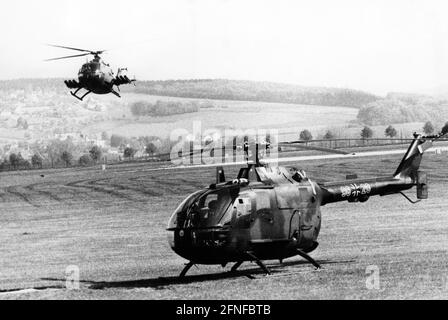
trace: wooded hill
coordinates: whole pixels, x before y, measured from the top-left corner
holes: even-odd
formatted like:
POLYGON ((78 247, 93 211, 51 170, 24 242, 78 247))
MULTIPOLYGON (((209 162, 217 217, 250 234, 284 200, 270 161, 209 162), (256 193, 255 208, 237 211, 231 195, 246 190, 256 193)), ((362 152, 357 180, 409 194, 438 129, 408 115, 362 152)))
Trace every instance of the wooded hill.
POLYGON ((430 121, 439 124, 444 124, 448 119, 448 100, 423 95, 396 93, 389 93, 385 99, 378 100, 365 105, 360 110, 358 116, 359 121, 368 125, 385 125, 394 123, 421 122, 430 121))
POLYGON ((267 82, 262 82, 231 80, 181 80, 159 81, 140 81, 135 88, 126 88, 126 91, 153 95, 205 99, 232 100, 253 101, 287 103, 310 105, 335 106, 340 106, 360 108, 361 106, 377 100, 381 98, 365 92, 349 89, 311 87, 305 87, 296 85, 267 82))
MULTIPOLYGON (((222 80, 180 80, 158 81, 138 81, 136 86, 121 86, 122 92, 131 92, 152 95, 204 99, 235 100, 302 104, 307 105, 340 106, 359 108, 364 105, 378 100, 380 97, 365 92, 348 89, 309 87, 287 84, 265 82, 222 80)), ((62 79, 19 79, 17 80, 0 81, 0 91, 24 90, 28 92, 38 90, 49 90, 59 93, 63 93, 67 91, 62 79)))

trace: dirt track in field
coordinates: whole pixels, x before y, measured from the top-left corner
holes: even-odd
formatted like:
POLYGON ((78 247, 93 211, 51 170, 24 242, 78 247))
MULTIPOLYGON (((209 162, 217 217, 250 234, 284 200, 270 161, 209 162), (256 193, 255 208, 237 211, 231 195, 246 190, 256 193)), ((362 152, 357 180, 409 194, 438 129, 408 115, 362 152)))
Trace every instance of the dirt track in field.
MULTIPOLYGON (((364 204, 339 203, 323 208, 323 223, 319 248, 311 255, 325 267, 318 272, 299 258, 287 260, 283 266, 274 261, 268 263, 274 272, 274 276, 264 277, 256 266, 247 262, 239 275, 231 276, 218 266, 193 268, 185 283, 179 283, 176 278, 186 261, 174 254, 167 244, 165 227, 171 214, 181 200, 192 192, 214 181, 215 174, 212 169, 204 169, 169 171, 157 170, 148 164, 114 166, 102 173, 99 168, 68 170, 21 172, 0 175, 0 257, 0 299, 290 299, 333 299, 448 298, 448 156, 427 154, 422 167, 430 173, 430 199, 413 206, 399 195, 372 199, 364 204), (72 291, 66 289, 66 270, 67 266, 76 266, 80 269, 81 289, 72 291), (380 271, 380 290, 367 290, 366 285, 368 266, 377 266, 380 271)), ((300 163, 309 175, 319 181, 344 179, 346 174, 357 172, 361 178, 392 173, 402 156, 388 156, 383 158, 321 161, 310 163, 300 163)), ((236 168, 230 168, 227 176, 236 176, 236 168)))

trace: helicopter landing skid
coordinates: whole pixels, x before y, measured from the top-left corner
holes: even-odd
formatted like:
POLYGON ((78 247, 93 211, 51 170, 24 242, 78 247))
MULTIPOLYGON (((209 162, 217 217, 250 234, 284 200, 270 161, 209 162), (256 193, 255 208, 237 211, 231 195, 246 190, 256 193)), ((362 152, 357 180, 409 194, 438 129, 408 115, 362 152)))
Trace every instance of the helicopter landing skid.
MULTIPOLYGON (((251 252, 246 252, 246 253, 251 259, 251 261, 255 261, 260 268, 268 275, 272 274, 271 273, 267 266, 258 258, 251 252)), ((233 267, 235 267, 239 264, 237 263, 238 264, 233 267)))
POLYGON ((77 94, 82 88, 77 89, 75 92, 70 91, 71 95, 81 101, 83 101, 83 100, 87 95, 91 93, 91 91, 87 91, 87 93, 85 93, 82 97, 78 97, 77 94))
POLYGON ((193 262, 189 262, 185 267, 179 276, 180 279, 184 278, 188 272, 194 265, 194 263, 193 262))
POLYGON ((117 91, 113 90, 111 90, 111 93, 115 95, 119 98, 121 98, 121 96, 117 91))
POLYGON ((231 273, 235 273, 240 266, 244 263, 244 261, 240 261, 238 262, 232 267, 230 271, 231 273))
POLYGON ((321 269, 321 266, 311 257, 308 254, 301 250, 297 249, 296 251, 298 255, 305 259, 316 267, 316 269, 321 269))

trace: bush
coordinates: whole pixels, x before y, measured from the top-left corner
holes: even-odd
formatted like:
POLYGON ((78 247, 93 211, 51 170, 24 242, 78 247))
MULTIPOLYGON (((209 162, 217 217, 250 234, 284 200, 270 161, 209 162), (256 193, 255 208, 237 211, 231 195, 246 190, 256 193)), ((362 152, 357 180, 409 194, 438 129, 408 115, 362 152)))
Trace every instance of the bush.
POLYGON ((16 170, 22 168, 28 169, 30 167, 30 163, 22 157, 21 153, 17 153, 19 154, 12 153, 9 157, 9 162, 13 169, 16 170))
POLYGON ((90 156, 91 155, 84 155, 82 156, 81 156, 79 160, 79 164, 82 166, 87 166, 91 165, 93 161, 92 160, 90 156))
POLYGON ((385 131, 385 136, 388 137, 393 138, 397 136, 397 132, 395 128, 390 125, 390 126, 387 127, 385 131))
POLYGON ((31 169, 31 163, 27 160, 23 160, 21 164, 22 167, 27 170, 31 169))
POLYGON ((429 121, 427 121, 424 126, 423 129, 423 131, 426 133, 424 134, 430 135, 434 133, 434 128, 433 124, 429 121))
POLYGON ((102 149, 97 146, 93 146, 91 150, 89 152, 90 156, 93 161, 97 162, 101 159, 102 155, 102 149))
POLYGON ((11 154, 10 154, 9 158, 9 162, 14 169, 18 169, 17 168, 19 164, 20 160, 17 154, 13 153, 11 154))
POLYGON ((176 102, 158 101, 154 104, 145 101, 136 102, 131 105, 131 111, 134 116, 152 116, 157 117, 189 113, 200 112, 200 106, 196 101, 188 102, 176 102))
POLYGON ((43 162, 43 160, 41 156, 37 154, 34 154, 31 160, 32 166, 36 168, 42 168, 43 162))
POLYGON ((64 151, 61 156, 62 161, 65 163, 66 167, 70 166, 72 164, 73 156, 70 152, 66 151, 64 151))
POLYGON ((331 131, 327 131, 323 138, 325 140, 330 140, 335 138, 335 136, 331 131))
POLYGON ((313 139, 313 137, 310 131, 306 130, 305 130, 300 133, 300 140, 305 141, 309 141, 313 139))
POLYGON ((157 147, 151 142, 147 144, 145 150, 148 155, 152 155, 157 152, 157 147))
POLYGON ((0 170, 4 171, 6 170, 10 170, 10 161, 9 163, 8 159, 4 159, 2 163, 0 165, 0 170))
POLYGON ((364 139, 368 139, 373 137, 373 132, 371 128, 366 126, 366 128, 365 126, 361 132, 361 138, 364 139))
POLYGON ((73 141, 69 139, 63 141, 57 140, 59 139, 55 139, 50 141, 46 147, 45 151, 50 162, 52 167, 61 161, 67 164, 67 163, 62 157, 63 152, 66 151, 72 154, 76 151, 76 147, 73 143, 73 141))
POLYGON ((444 135, 448 134, 448 121, 444 126, 441 131, 442 134, 444 135))
POLYGON ((134 157, 136 153, 136 150, 130 147, 127 147, 124 151, 124 156, 125 158, 129 158, 129 159, 134 157))

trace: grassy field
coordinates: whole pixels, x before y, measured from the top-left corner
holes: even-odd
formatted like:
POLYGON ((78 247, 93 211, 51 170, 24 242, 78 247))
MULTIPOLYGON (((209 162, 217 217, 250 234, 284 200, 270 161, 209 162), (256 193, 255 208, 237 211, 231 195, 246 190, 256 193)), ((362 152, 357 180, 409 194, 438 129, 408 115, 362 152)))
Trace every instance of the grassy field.
MULTIPOLYGON (((101 122, 82 129, 87 133, 96 133, 105 131, 111 134, 120 134, 128 137, 151 136, 168 137, 173 130, 182 128, 192 132, 194 121, 201 121, 202 129, 241 129, 270 128, 274 129, 285 128, 299 128, 313 130, 321 128, 344 125, 355 119, 359 109, 343 107, 309 106, 277 103, 212 100, 213 108, 203 108, 197 113, 159 117, 145 117, 135 118, 130 112, 129 104, 139 101, 154 103, 158 100, 187 102, 195 99, 150 96, 141 94, 127 94, 120 103, 113 103, 108 107, 107 115, 122 119, 101 122), (319 123, 312 123, 318 117, 319 123)), ((108 101, 114 97, 104 97, 108 101)), ((208 100, 195 100, 201 102, 205 102, 208 100)))
MULTIPOLYGON (((83 128, 84 133, 100 133, 105 131, 111 134, 117 134, 129 137, 150 136, 168 137, 173 131, 180 128, 192 132, 194 123, 200 120, 202 130, 213 129, 223 130, 228 129, 277 129, 282 139, 289 140, 297 140, 300 131, 307 129, 312 133, 315 138, 322 137, 329 129, 339 137, 350 138, 359 138, 363 125, 353 123, 357 119, 358 109, 354 108, 342 107, 317 106, 245 101, 211 100, 168 97, 155 96, 131 93, 127 93, 121 101, 112 96, 105 96, 101 98, 109 103, 106 113, 115 120, 101 121, 83 128), (209 108, 201 108, 199 112, 194 113, 161 117, 135 117, 131 114, 129 106, 136 102, 143 101, 150 103, 155 103, 159 100, 185 103, 191 101, 197 101, 204 104, 208 102, 215 107, 209 108)), ((400 136, 408 137, 415 131, 422 132, 423 122, 413 122, 415 123, 393 124, 400 136)), ((387 126, 373 126, 374 137, 384 137, 384 132, 387 126)))
MULTIPOLYGON (((237 276, 231 276, 218 266, 193 268, 187 283, 178 283, 176 278, 186 261, 174 254, 168 246, 166 224, 177 204, 190 193, 214 181, 215 172, 211 169, 179 170, 161 170, 150 164, 136 164, 111 167, 103 173, 99 168, 72 170, 38 171, 0 174, 0 243, 0 299, 264 299, 394 299, 448 298, 448 222, 446 193, 448 180, 447 155, 427 154, 422 167, 431 173, 430 199, 413 206, 399 195, 372 199, 364 204, 339 203, 324 207, 320 247, 311 255, 324 266, 319 272, 299 258, 288 259, 282 267, 275 261, 269 263, 275 274, 264 277, 255 264, 245 263, 237 276), (78 265, 82 282, 80 290, 72 291, 65 289, 65 270, 70 265, 78 265), (381 290, 366 290, 366 268, 372 265, 380 267, 381 290), (247 271, 254 275, 254 279, 247 278, 247 271)), ((393 173, 402 156, 388 156, 380 159, 364 159, 322 161, 298 164, 318 181, 344 179, 346 174, 357 172, 361 178, 393 173)), ((229 168, 228 176, 236 175, 236 168, 229 168)))

